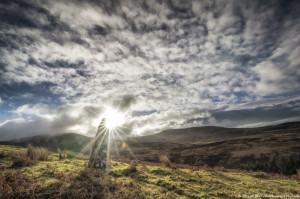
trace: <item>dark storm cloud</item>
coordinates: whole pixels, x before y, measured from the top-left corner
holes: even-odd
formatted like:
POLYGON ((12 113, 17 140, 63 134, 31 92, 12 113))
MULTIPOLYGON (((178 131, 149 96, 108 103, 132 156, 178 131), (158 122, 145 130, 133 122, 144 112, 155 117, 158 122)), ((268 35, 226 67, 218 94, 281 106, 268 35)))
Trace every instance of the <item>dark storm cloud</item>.
POLYGON ((123 95, 119 96, 114 96, 110 97, 107 99, 108 103, 111 103, 111 106, 120 111, 123 112, 127 110, 133 105, 136 103, 136 97, 132 95, 123 95))
MULTIPOLYGON (((47 66, 45 67, 56 68, 75 68, 75 69, 84 67, 84 61, 82 60, 77 60, 77 62, 75 63, 71 63, 65 60, 59 60, 61 59, 57 60, 53 63, 49 62, 44 62, 43 65, 47 66)), ((28 63, 33 62, 32 64, 39 64, 36 61, 31 58, 32 59, 28 61, 30 62, 28 63)))
POLYGON ((0 20, 1 18, 0 27, 6 29, 14 30, 17 32, 6 34, 1 33, 1 39, 0 43, 3 47, 14 48, 21 50, 23 45, 29 45, 40 38, 29 37, 31 36, 20 37, 19 32, 18 31, 23 28, 34 29, 38 30, 43 32, 43 37, 58 43, 62 45, 66 42, 73 42, 78 43, 82 45, 86 44, 80 37, 76 30, 72 30, 68 24, 63 22, 56 16, 51 14, 48 9, 44 8, 35 1, 24 1, 20 0, 18 1, 1 1, 0 7, 1 5, 0 20), (69 38, 65 37, 67 32, 70 36, 69 38))
POLYGON ((134 96, 130 95, 125 95, 124 97, 123 95, 121 101, 118 105, 119 108, 120 106, 120 109, 125 110, 129 108, 132 104, 136 103, 136 100, 134 96))
POLYGON ((104 36, 108 34, 109 30, 109 28, 100 26, 101 25, 96 25, 91 29, 89 31, 89 35, 91 36, 96 35, 100 35, 104 36))
MULTIPOLYGON (((258 124, 260 120, 264 124, 298 117, 296 112, 287 105, 293 96, 300 95, 299 53, 300 49, 300 4, 296 1, 225 1, 137 0, 111 1, 107 0, 95 1, 73 1, 69 0, 57 1, 16 1, 1 1, 0 22, 0 90, 1 104, 12 104, 7 122, 1 124, 2 129, 9 124, 19 126, 30 124, 37 126, 36 132, 43 131, 37 123, 50 125, 52 130, 65 132, 77 128, 87 129, 89 133, 88 123, 77 117, 78 125, 74 124, 72 118, 61 124, 38 115, 36 120, 33 113, 28 119, 26 115, 12 115, 21 107, 27 106, 31 107, 38 103, 62 106, 52 113, 49 109, 51 118, 60 118, 61 110, 70 113, 72 109, 90 113, 81 115, 88 120, 98 117, 90 106, 112 106, 128 114, 128 125, 134 133, 152 133, 167 128, 179 128, 201 125, 217 125, 232 126, 258 124), (271 100, 286 99, 271 107, 258 105, 266 100, 271 100), (23 102, 15 97, 26 95, 32 98, 23 98, 23 102), (245 108, 247 104, 254 107, 245 108), (40 89, 39 85, 47 85, 40 89), (240 104, 246 104, 242 109, 240 104)), ((34 108, 44 110, 41 105, 34 108)))
MULTIPOLYGON (((24 1, 1 1, 1 11, 0 16, 2 20, 1 21, 1 26, 3 27, 6 25, 21 27, 36 28, 42 28, 44 27, 41 21, 36 20, 33 18, 39 15, 48 19, 48 18, 52 18, 51 22, 55 20, 51 17, 46 9, 39 8, 34 5, 28 3, 24 1)), ((49 27, 53 27, 52 23, 49 27)))

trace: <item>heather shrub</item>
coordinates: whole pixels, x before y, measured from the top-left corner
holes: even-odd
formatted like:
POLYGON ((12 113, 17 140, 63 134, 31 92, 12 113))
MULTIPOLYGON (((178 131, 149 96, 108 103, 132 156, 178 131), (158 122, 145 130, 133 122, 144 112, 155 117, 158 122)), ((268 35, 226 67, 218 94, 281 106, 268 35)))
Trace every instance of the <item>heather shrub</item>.
POLYGON ((293 156, 285 155, 279 154, 281 155, 277 155, 270 157, 272 158, 265 157, 257 159, 255 162, 249 162, 241 165, 240 168, 243 169, 257 171, 262 171, 270 173, 279 173, 285 175, 290 175, 297 174, 297 169, 299 168, 300 164, 300 160, 299 156, 295 155, 293 156))
POLYGON ((31 160, 31 159, 25 156, 20 156, 19 158, 15 159, 11 166, 11 168, 23 167, 35 165, 36 163, 36 161, 35 160, 31 160))
POLYGON ((127 171, 132 172, 137 172, 137 161, 133 160, 135 161, 131 161, 127 169, 127 171))
POLYGON ((33 182, 29 177, 25 175, 20 171, 9 171, 4 174, 0 176, 0 198, 38 198, 38 196, 32 193, 36 192, 35 191, 38 185, 33 182))
POLYGON ((1 159, 5 157, 5 155, 4 151, 1 151, 0 154, 0 159, 1 159))
POLYGON ((299 181, 300 179, 300 169, 297 169, 297 172, 296 177, 299 181))

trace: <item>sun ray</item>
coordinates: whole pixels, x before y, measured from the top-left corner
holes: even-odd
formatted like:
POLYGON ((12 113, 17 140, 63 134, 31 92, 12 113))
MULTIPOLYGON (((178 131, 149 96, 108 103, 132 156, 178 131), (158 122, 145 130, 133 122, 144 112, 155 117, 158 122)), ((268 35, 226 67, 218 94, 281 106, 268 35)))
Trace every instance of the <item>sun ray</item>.
MULTIPOLYGON (((86 152, 90 149, 91 149, 96 140, 104 133, 106 133, 104 132, 108 130, 107 129, 103 129, 99 128, 98 127, 98 131, 96 135, 87 145, 88 146, 86 146, 82 149, 80 153, 84 154, 86 152), (100 133, 99 131, 101 129, 100 133)), ((102 143, 100 144, 99 144, 100 146, 98 147, 100 147, 102 143)), ((105 137, 104 135, 103 137, 105 137)))
POLYGON ((107 157, 106 164, 106 172, 109 173, 110 171, 111 162, 111 158, 110 155, 111 157, 110 151, 111 147, 110 146, 111 142, 110 138, 111 134, 109 131, 108 134, 105 136, 108 136, 107 143, 107 152, 106 159, 107 157))
MULTIPOLYGON (((137 157, 133 152, 129 146, 127 144, 126 148, 132 156, 136 159, 139 159, 137 157)), ((123 139, 116 130, 116 134, 121 140, 122 141, 126 143, 123 139)))
POLYGON ((107 136, 107 132, 109 132, 105 129, 104 133, 103 131, 104 135, 105 136, 102 136, 100 141, 99 142, 96 146, 96 147, 94 151, 95 151, 97 154, 100 148, 104 142, 105 137, 107 136))
MULTIPOLYGON (((141 146, 145 147, 146 148, 150 148, 146 146, 136 140, 129 136, 127 138, 136 143, 140 145, 141 146)), ((116 127, 116 128, 119 132, 125 134, 123 135, 128 135, 120 128, 116 127)))
POLYGON ((115 133, 113 128, 111 135, 112 135, 112 139, 115 147, 115 149, 117 153, 117 157, 120 158, 119 152, 115 138, 115 134, 114 136, 115 133))

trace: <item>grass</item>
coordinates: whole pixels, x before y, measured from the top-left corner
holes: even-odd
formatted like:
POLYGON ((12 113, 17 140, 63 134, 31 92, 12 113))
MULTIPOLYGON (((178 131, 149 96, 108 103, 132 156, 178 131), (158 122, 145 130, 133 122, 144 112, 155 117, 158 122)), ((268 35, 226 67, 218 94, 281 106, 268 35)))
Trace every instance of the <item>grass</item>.
POLYGON ((11 166, 11 168, 24 167, 28 166, 32 166, 36 164, 37 163, 36 161, 31 159, 26 156, 21 156, 17 158, 13 161, 13 162, 11 166))
POLYGON ((26 155, 26 149, 12 146, 0 146, 1 157, 0 162, 1 171, 0 176, 0 199, 3 193, 14 197, 12 198, 29 198, 36 196, 39 198, 53 198, 57 197, 66 198, 152 198, 242 198, 238 196, 258 194, 263 195, 271 194, 276 195, 300 195, 300 182, 293 178, 280 175, 274 175, 268 174, 264 175, 260 172, 236 171, 227 171, 226 169, 212 168, 176 168, 176 165, 172 165, 172 168, 156 165, 146 165, 136 161, 132 163, 113 161, 111 171, 108 176, 96 170, 86 168, 88 160, 76 159, 60 159, 59 154, 53 153, 49 153, 47 161, 38 161, 36 165, 14 168, 10 168, 16 157, 26 155))
POLYGON ((282 178, 283 179, 275 179, 271 176, 262 179, 259 172, 231 172, 209 171, 201 170, 193 171, 189 169, 174 169, 157 166, 138 166, 137 169, 139 172, 127 175, 123 172, 127 165, 126 163, 116 163, 112 170, 112 175, 116 177, 117 179, 130 181, 132 180, 136 181, 141 185, 145 198, 154 198, 158 197, 165 198, 238 198, 239 195, 269 194, 280 195, 300 194, 300 183, 295 180, 282 178))
POLYGON ((159 156, 160 163, 161 161, 165 167, 172 168, 171 162, 167 156, 168 155, 163 154, 159 156))
POLYGON ((35 160, 46 161, 48 158, 48 153, 49 153, 47 149, 45 148, 39 147, 35 147, 30 144, 27 147, 27 155, 31 160, 35 160))

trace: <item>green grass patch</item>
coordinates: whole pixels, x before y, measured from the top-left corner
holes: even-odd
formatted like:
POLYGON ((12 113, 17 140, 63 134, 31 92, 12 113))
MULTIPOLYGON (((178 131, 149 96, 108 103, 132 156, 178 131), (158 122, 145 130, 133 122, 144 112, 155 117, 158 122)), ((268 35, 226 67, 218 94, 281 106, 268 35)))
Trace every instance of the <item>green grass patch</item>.
POLYGON ((52 198, 60 196, 76 195, 76 189, 80 190, 79 195, 89 197, 101 197, 95 193, 103 189, 108 190, 112 194, 112 198, 213 198, 238 198, 243 195, 262 195, 266 194, 279 195, 300 195, 300 182, 294 179, 282 176, 276 177, 269 174, 263 176, 258 172, 229 172, 181 169, 156 166, 150 166, 137 163, 137 171, 128 170, 129 164, 122 162, 112 161, 112 168, 108 176, 95 170, 87 170, 86 167, 88 160, 73 158, 60 159, 58 153, 50 153, 47 161, 38 161, 36 165, 14 168, 9 168, 16 157, 26 155, 26 149, 12 146, 0 146, 0 152, 3 152, 4 156, 0 158, 0 165, 1 169, 0 182, 5 183, 14 188, 7 188, 7 193, 12 195, 15 190, 18 197, 26 197, 35 194, 41 198, 52 198), (15 189, 14 181, 16 181, 19 187, 15 189), (110 180, 103 184, 103 179, 110 180))

